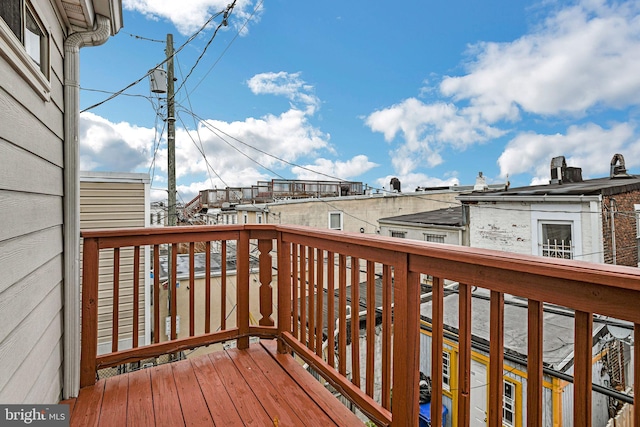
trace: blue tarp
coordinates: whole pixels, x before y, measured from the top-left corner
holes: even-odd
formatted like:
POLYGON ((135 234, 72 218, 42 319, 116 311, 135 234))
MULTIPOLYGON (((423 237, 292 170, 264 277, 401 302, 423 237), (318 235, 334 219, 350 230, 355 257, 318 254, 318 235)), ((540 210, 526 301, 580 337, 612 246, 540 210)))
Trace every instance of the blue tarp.
MULTIPOLYGON (((430 403, 425 403, 418 405, 420 406, 419 417, 419 427, 427 427, 431 421, 430 407, 430 403)), ((442 426, 446 426, 446 417, 448 413, 447 407, 443 405, 442 414, 442 426)))

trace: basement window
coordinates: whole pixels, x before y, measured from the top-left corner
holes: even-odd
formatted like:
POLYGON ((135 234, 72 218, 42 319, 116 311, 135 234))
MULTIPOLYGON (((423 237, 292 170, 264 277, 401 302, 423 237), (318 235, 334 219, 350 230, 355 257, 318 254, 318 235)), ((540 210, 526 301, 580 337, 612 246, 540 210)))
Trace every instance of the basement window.
POLYGON ((45 27, 32 3, 24 0, 1 0, 0 5, 0 51, 17 73, 23 77, 31 87, 38 91, 40 96, 45 100, 49 100, 50 86, 49 35, 45 27))

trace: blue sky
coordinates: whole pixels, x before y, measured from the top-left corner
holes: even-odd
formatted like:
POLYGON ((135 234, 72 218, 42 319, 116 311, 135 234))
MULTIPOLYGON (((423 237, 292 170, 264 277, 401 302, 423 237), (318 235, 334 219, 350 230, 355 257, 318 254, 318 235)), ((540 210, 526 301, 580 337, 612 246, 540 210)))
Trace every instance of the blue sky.
MULTIPOLYGON (((621 152, 631 173, 640 173, 640 2, 577 1, 406 1, 397 6, 381 1, 328 1, 238 0, 225 26, 211 39, 223 16, 217 17, 176 55, 176 129, 178 198, 187 201, 203 188, 251 185, 270 178, 325 179, 329 176, 363 182, 375 188, 389 188, 390 177, 400 178, 404 192, 419 186, 473 184, 480 170, 492 184, 508 181, 514 186, 548 182, 550 158, 564 154, 569 166, 582 167, 585 179, 608 175, 611 156, 621 152)), ((153 178, 152 200, 166 198, 166 101, 151 93, 146 73, 165 58, 166 33, 172 33, 176 50, 212 16, 225 9, 229 0, 123 0, 125 28, 103 46, 81 50, 81 109, 86 109, 143 77, 123 94, 81 114, 81 167, 86 170, 149 172, 153 178)))

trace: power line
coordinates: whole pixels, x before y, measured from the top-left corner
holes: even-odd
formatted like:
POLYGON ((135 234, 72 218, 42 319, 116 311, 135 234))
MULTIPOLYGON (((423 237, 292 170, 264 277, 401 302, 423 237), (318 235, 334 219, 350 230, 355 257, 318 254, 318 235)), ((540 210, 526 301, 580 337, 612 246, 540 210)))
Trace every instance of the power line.
POLYGON ((163 40, 159 40, 145 37, 137 35, 121 30, 120 32, 121 32, 128 35, 133 38, 140 40, 149 41, 151 42, 162 43, 164 44, 166 42, 163 40))

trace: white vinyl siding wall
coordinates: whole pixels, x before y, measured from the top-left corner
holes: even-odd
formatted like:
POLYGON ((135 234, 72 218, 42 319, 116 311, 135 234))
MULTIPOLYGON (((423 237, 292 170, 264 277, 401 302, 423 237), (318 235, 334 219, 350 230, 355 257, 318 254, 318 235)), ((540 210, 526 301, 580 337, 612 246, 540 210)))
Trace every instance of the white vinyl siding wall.
POLYGON ((33 70, 24 68, 23 63, 6 58, 15 58, 15 54, 6 49, 16 45, 4 30, 0 37, 6 42, 0 43, 0 156, 0 260, 0 311, 2 318, 0 325, 0 403, 57 403, 61 397, 63 348, 63 140, 63 55, 64 25, 59 22, 51 2, 33 2, 35 12, 50 34, 50 72, 45 90, 33 88, 33 81, 27 77, 33 70))
MULTIPOLYGON (((80 191, 80 230, 115 228, 145 227, 149 225, 148 219, 150 215, 147 200, 149 177, 145 174, 115 174, 82 172, 81 176, 80 191)), ((98 314, 98 354, 111 351, 113 288, 113 250, 105 250, 100 253, 100 268, 98 314)), ((120 251, 120 276, 119 295, 120 309, 118 334, 120 349, 130 348, 132 341, 133 309, 133 248, 126 248, 120 251)), ((139 318, 140 343, 145 343, 145 308, 147 300, 145 293, 145 284, 149 279, 148 254, 141 250, 140 259, 139 318)))

